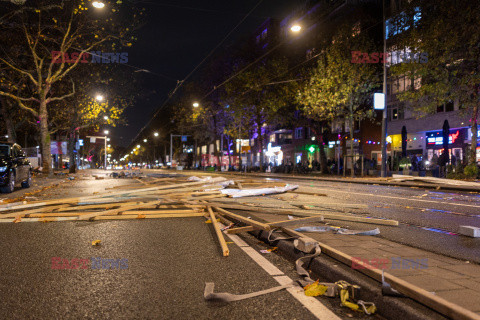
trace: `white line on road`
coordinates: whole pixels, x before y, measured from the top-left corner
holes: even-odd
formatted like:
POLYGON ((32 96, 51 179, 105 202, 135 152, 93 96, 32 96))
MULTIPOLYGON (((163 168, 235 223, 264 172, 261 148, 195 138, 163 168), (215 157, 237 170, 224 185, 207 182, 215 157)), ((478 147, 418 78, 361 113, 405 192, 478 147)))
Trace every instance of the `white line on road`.
POLYGON ((316 191, 326 191, 351 194, 369 196, 387 198, 394 199, 398 199, 411 201, 424 202, 434 203, 438 204, 451 205, 469 207, 479 208, 479 205, 460 204, 458 203, 449 203, 430 200, 420 199, 405 198, 401 197, 389 196, 375 194, 363 193, 352 192, 348 190, 341 191, 329 189, 315 188, 316 191))
MULTIPOLYGON (((286 275, 274 265, 262 256, 254 249, 246 244, 242 239, 235 235, 231 234, 226 235, 236 244, 261 267, 281 285, 287 285, 294 282, 291 278, 286 275)), ((306 296, 303 289, 300 287, 292 287, 286 289, 290 294, 314 315, 317 319, 328 320, 332 319, 333 320, 341 319, 325 306, 317 299, 313 297, 306 296)))

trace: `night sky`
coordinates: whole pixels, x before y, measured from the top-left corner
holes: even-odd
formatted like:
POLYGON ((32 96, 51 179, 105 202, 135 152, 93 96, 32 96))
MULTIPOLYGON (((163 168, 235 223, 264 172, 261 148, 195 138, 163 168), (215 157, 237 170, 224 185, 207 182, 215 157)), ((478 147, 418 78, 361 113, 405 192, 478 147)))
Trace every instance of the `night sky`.
MULTIPOLYGON (((127 109, 125 115, 129 125, 112 129, 115 142, 123 146, 127 146, 149 120, 152 115, 165 100, 169 92, 175 88, 177 80, 183 80, 238 23, 258 2, 258 0, 153 0, 150 1, 136 1, 139 6, 145 7, 147 16, 143 26, 137 32, 138 40, 128 52, 129 56, 128 66, 123 67, 132 69, 132 76, 141 78, 142 90, 148 93, 133 106, 127 109), (137 72, 134 67, 151 71, 153 73, 137 72)), ((250 34, 265 20, 269 17, 281 19, 291 11, 300 2, 293 0, 264 0, 226 41, 224 46, 250 34)))

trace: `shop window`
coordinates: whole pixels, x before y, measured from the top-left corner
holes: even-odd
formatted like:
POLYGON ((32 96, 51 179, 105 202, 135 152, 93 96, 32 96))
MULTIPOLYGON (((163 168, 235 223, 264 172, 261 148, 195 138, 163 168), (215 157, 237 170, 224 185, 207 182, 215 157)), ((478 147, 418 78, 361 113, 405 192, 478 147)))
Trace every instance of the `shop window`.
POLYGON ((398 120, 398 108, 393 108, 392 111, 392 120, 398 120))
POLYGON ((391 114, 388 115, 390 119, 390 120, 394 121, 395 120, 400 120, 404 119, 404 110, 402 105, 398 105, 398 106, 392 108, 391 110, 391 114))
POLYGON ((295 131, 295 139, 303 139, 303 128, 296 128, 295 131))

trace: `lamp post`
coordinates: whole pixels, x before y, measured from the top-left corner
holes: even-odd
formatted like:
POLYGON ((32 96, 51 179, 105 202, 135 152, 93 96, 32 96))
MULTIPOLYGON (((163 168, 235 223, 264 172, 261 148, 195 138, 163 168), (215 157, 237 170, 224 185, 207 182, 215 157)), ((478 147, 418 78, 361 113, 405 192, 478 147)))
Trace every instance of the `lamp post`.
POLYGON ((107 170, 107 143, 108 137, 106 136, 110 133, 109 132, 108 130, 104 130, 105 138, 104 136, 105 148, 105 156, 104 165, 104 169, 107 170))
MULTIPOLYGON (((157 139, 154 139, 153 143, 153 147, 154 163, 155 161, 156 159, 157 161, 156 156, 156 145, 157 139)), ((154 132, 153 136, 155 137, 153 138, 158 138, 159 135, 158 132, 154 132)))
POLYGON ((386 52, 386 23, 385 4, 385 0, 382 0, 383 16, 383 87, 384 103, 384 107, 382 119, 382 126, 381 149, 382 156, 381 169, 381 176, 386 178, 387 174, 387 129, 387 72, 386 63, 387 59, 386 52))
MULTIPOLYGON (((109 130, 104 130, 104 132, 105 136, 87 136, 87 138, 100 139, 104 139, 105 156, 104 163, 104 167, 106 171, 107 167, 107 143, 110 139, 107 135, 109 134, 109 130)), ((95 141, 94 139, 92 143, 95 143, 95 141)))

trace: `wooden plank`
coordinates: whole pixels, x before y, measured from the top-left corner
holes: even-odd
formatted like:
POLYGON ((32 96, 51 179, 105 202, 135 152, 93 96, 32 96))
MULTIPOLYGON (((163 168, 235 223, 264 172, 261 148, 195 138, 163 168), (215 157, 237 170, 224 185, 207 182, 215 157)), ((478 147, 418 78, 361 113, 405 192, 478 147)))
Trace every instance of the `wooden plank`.
MULTIPOLYGON (((168 218, 176 218, 199 217, 205 217, 204 213, 183 213, 181 214, 163 214, 141 215, 121 215, 99 216, 94 219, 96 220, 118 220, 141 219, 145 219, 168 218)), ((64 217, 49 217, 27 218, 22 218, 18 220, 15 218, 8 218, 4 219, 0 218, 0 223, 13 223, 16 219, 18 223, 19 222, 50 222, 73 221, 81 221, 80 217, 76 216, 68 216, 64 217)))
POLYGON ((145 215, 139 214, 141 215, 116 215, 100 216, 95 219, 96 220, 118 220, 139 219, 147 219, 168 218, 177 218, 198 217, 203 217, 206 215, 203 213, 181 213, 177 214, 157 214, 145 215))
MULTIPOLYGON (((384 272, 385 281, 386 281, 395 289, 405 295, 415 300, 452 319, 460 319, 464 320, 471 319, 480 319, 479 315, 447 300, 442 298, 386 272, 384 272)), ((325 244, 317 241, 321 248, 323 253, 349 266, 352 266, 352 257, 325 244)), ((382 273, 380 269, 376 269, 372 266, 369 268, 355 269, 381 283, 382 273)), ((300 236, 304 237, 305 235, 288 228, 282 228, 283 231, 289 235, 294 236, 300 236)))
MULTIPOLYGON (((310 217, 297 219, 272 222, 266 223, 272 227, 276 227, 285 226, 299 224, 316 222, 320 222, 323 221, 323 216, 317 216, 313 217, 310 217)), ((234 234, 244 232, 249 232, 254 230, 254 228, 250 226, 246 226, 248 227, 243 227, 228 229, 226 232, 229 234, 234 234)))
POLYGON ((155 201, 154 201, 138 204, 123 206, 117 209, 105 210, 106 211, 97 212, 81 215, 78 220, 96 220, 94 219, 100 216, 105 215, 119 214, 130 209, 138 209, 154 205, 160 202, 162 200, 157 200, 155 201))
POLYGON ((174 214, 193 213, 200 213, 203 211, 189 209, 183 210, 173 209, 175 210, 133 210, 125 211, 124 210, 123 215, 132 214, 174 214))
POLYGON ((42 207, 40 208, 23 211, 19 211, 5 214, 0 214, 0 218, 21 217, 26 217, 31 214, 40 213, 38 212, 43 212, 47 213, 52 211, 67 207, 69 207, 68 203, 63 205, 61 205, 42 207))
MULTIPOLYGON (((76 197, 59 199, 31 202, 27 204, 23 204, 10 205, 8 204, 4 205, 0 205, 0 211, 5 211, 31 208, 49 205, 58 204, 72 204, 90 201, 96 199, 114 196, 119 195, 129 195, 137 193, 142 193, 150 191, 159 191, 164 190, 173 189, 178 193, 178 189, 191 187, 196 186, 200 186, 199 188, 201 189, 203 185, 214 184, 218 182, 225 181, 225 178, 217 177, 219 178, 214 178, 209 181, 199 181, 165 185, 146 188, 141 188, 133 190, 117 191, 103 194, 99 194, 90 196, 82 197, 76 197)), ((112 202, 116 201, 116 199, 112 198, 112 202)))
POLYGON ((210 206, 207 206, 208 214, 209 212, 211 222, 217 235, 219 242, 221 246, 223 255, 224 257, 229 256, 229 250, 222 232, 221 231, 215 216, 210 206))
MULTIPOLYGON (((168 214, 173 215, 178 214, 201 213, 202 215, 205 214, 199 211, 189 210, 133 210, 131 211, 126 211, 121 215, 147 215, 164 214, 168 214)), ((31 218, 56 217, 79 216, 92 213, 93 212, 56 212, 54 213, 39 213, 29 214, 28 217, 31 218)), ((114 213, 112 214, 104 214, 105 216, 118 215, 118 213, 114 213)))
POLYGON ((245 227, 240 227, 228 229, 226 230, 227 234, 235 234, 245 232, 249 232, 254 231, 254 228, 251 226, 247 226, 245 227))
POLYGON ((224 209, 219 207, 213 207, 216 211, 228 216, 229 217, 242 222, 251 226, 257 229, 265 230, 267 231, 271 230, 271 227, 267 224, 256 221, 246 217, 240 216, 242 215, 235 214, 224 209))
POLYGON ((272 208, 258 207, 242 205, 235 205, 224 203, 215 202, 211 202, 211 205, 225 208, 249 211, 261 212, 265 213, 274 214, 291 214, 299 216, 303 216, 307 217, 317 215, 322 215, 325 219, 332 220, 336 220, 356 222, 373 224, 394 226, 398 226, 398 221, 394 220, 371 218, 361 217, 350 214, 335 213, 324 211, 319 212, 316 210, 286 209, 278 208, 272 208))

